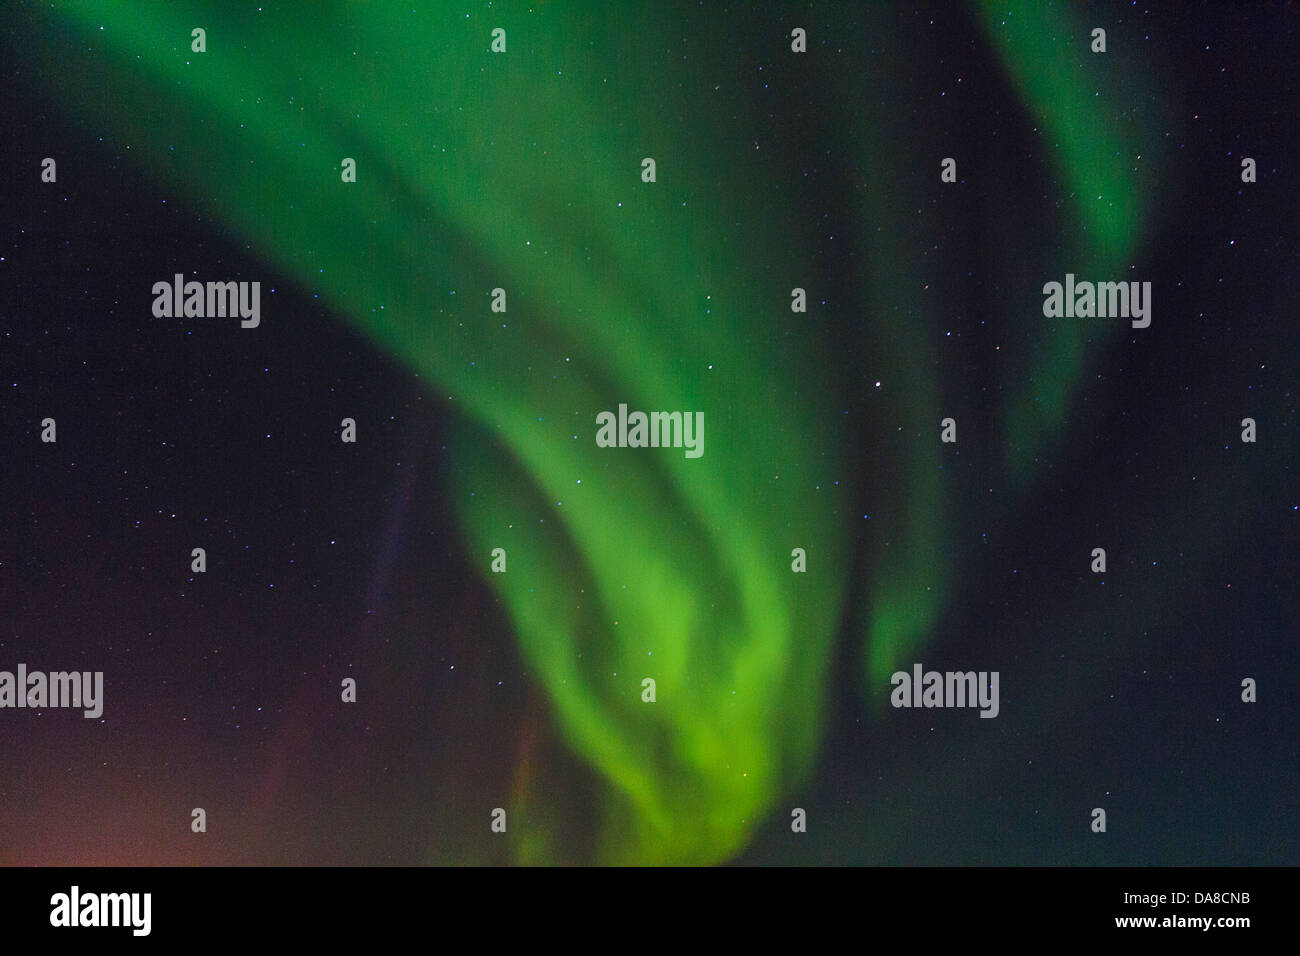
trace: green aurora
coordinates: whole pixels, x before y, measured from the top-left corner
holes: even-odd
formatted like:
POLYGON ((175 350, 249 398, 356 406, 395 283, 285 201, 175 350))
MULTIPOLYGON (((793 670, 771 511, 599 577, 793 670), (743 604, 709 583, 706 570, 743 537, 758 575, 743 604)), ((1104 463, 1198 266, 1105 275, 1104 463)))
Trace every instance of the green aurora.
MULTIPOLYGON (((67 107, 96 120, 131 159, 356 327, 460 413, 449 487, 470 551, 498 593, 563 739, 605 782, 592 858, 609 863, 703 863, 727 860, 808 776, 817 760, 832 652, 846 625, 864 643, 865 686, 879 686, 927 640, 942 615, 957 568, 945 538, 960 492, 946 487, 935 430, 946 412, 933 354, 938 307, 915 280, 925 240, 908 213, 937 177, 938 155, 919 172, 907 122, 895 109, 914 67, 899 44, 876 43, 871 76, 828 65, 812 43, 807 67, 832 88, 829 122, 863 173, 844 203, 861 226, 857 315, 887 385, 883 417, 900 435, 873 452, 890 456, 891 524, 874 526, 866 568, 855 564, 847 448, 856 433, 840 412, 845 381, 829 338, 809 332, 823 315, 790 313, 790 289, 800 285, 817 302, 816 224, 796 196, 798 131, 785 132, 786 147, 756 152, 749 140, 762 108, 734 82, 754 57, 790 58, 788 35, 765 35, 714 13, 596 3, 411 11, 409 4, 317 4, 309 21, 293 7, 88 2, 56 4, 53 22, 31 23, 28 53, 67 107), (678 451, 608 452, 593 443, 595 413, 622 403, 633 409, 703 410, 706 454, 690 461, 678 451), (507 549, 508 574, 487 574, 490 551, 507 549), (810 573, 791 574, 791 549, 806 548, 810 573), (507 53, 489 52, 491 28, 506 29, 507 53), (640 182, 641 159, 656 158, 658 182, 640 182), (190 52, 192 28, 206 29, 207 53, 190 52), (340 182, 342 158, 356 159, 357 182, 340 182), (505 315, 488 308, 495 287, 509 295, 505 315), (641 702, 642 678, 657 681, 657 703, 641 702)), ((1129 129, 1112 121, 1116 92, 1082 81, 1076 63, 1087 29, 1064 13, 972 5, 991 55, 1054 145, 1053 167, 1080 227, 1053 236, 1059 262, 1103 276, 1128 265, 1146 219, 1129 129)), ((1053 442, 1088 360, 1083 331, 1034 323, 1039 286, 1006 283, 1018 373, 1005 401, 1000 466, 1017 489, 1033 481, 1033 461, 1053 442)), ((516 811, 510 831, 517 860, 540 863, 566 855, 516 811)), ((890 14, 864 8, 862 37, 889 36, 890 14)))

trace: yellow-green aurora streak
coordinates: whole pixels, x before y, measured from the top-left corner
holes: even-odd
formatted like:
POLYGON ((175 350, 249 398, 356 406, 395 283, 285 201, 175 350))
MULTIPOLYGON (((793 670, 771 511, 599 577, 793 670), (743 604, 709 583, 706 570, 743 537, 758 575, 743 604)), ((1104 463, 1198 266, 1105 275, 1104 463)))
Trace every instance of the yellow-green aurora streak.
MULTIPOLYGON (((486 569, 492 548, 507 549, 509 573, 491 576, 565 739, 609 784, 596 855, 605 862, 714 862, 738 853, 755 825, 808 776, 817 751, 830 655, 848 584, 850 539, 843 466, 846 425, 836 406, 830 347, 788 308, 790 290, 816 275, 814 223, 797 202, 754 201, 752 183, 793 181, 794 172, 745 141, 745 96, 730 85, 704 103, 693 86, 664 82, 664 37, 700 33, 698 56, 672 67, 703 78, 736 74, 744 56, 672 5, 566 4, 413 12, 408 4, 280 5, 57 3, 53 23, 32 24, 31 49, 67 105, 97 119, 132 158, 365 333, 461 411, 451 490, 475 562, 486 569), (625 401, 631 408, 704 411, 706 454, 605 452, 594 445, 594 415, 625 401), (811 574, 790 573, 791 548, 807 548, 811 574), (508 53, 489 54, 489 32, 506 28, 508 53), (658 160, 658 183, 640 182, 642 157, 658 160), (489 312, 489 291, 507 290, 508 313, 489 312), (640 702, 641 678, 656 678, 657 704, 640 702), (192 28, 206 29, 208 53, 190 53, 192 28), (342 158, 356 158, 357 183, 339 181, 342 158)), ((933 441, 902 465, 892 493, 906 498, 907 526, 870 583, 868 671, 884 675, 923 640, 941 612, 946 580, 938 452, 933 441), (917 595, 918 576, 935 586, 917 595)), ((1042 48, 1043 25, 1006 30, 990 20, 988 33, 1029 105, 1061 119, 1060 173, 1080 196, 1112 195, 1108 204, 1082 203, 1096 242, 1081 248, 1080 266, 1114 264, 1131 247, 1138 202, 1123 174, 1078 157, 1107 154, 1064 134, 1104 127, 1090 98, 1042 48)), ((898 413, 932 433, 941 415, 925 341, 911 332, 925 306, 897 290, 911 250, 894 234, 868 239, 867 322, 902 303, 908 319, 876 329, 907 405, 898 413)), ((855 199, 864 222, 895 218, 905 132, 868 108, 854 119, 851 143, 872 167, 872 185, 855 199)), ((1019 401, 1008 465, 1019 469, 1060 417, 1082 365, 1082 342, 1043 337, 1041 362, 1055 364, 1045 402, 1019 401)), ((546 837, 521 819, 510 827, 520 860, 553 859, 546 837)))

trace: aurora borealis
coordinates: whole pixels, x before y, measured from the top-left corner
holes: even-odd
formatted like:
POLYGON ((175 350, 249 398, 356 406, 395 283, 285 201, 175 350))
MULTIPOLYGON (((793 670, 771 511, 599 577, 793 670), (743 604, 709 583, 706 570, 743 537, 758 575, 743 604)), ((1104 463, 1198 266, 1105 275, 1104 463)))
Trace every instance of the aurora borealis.
MULTIPOLYGON (((206 260, 138 233, 115 312, 126 331, 96 338, 93 353, 187 349, 137 414, 188 439, 194 475, 253 501, 238 546, 259 542, 255 515, 295 543, 350 510, 355 554, 323 559, 324 539, 292 553, 350 601, 317 597, 306 572, 269 619, 221 581, 241 552, 219 546, 197 610, 165 612, 171 672, 185 672, 197 630, 233 635, 221 655, 193 659, 193 681, 219 665, 244 675, 293 672, 292 691, 252 751, 231 739, 211 747, 245 766, 204 765, 202 737, 159 730, 150 747, 186 753, 196 784, 171 771, 131 830, 145 849, 100 848, 109 862, 238 861, 602 863, 1092 861, 1068 817, 1109 799, 1139 818, 1160 800, 1140 788, 1156 744, 1123 751, 1124 727, 1145 741, 1188 700, 1232 722, 1231 744, 1184 735, 1204 778, 1172 803, 1181 823, 1100 855, 1250 860, 1227 821, 1201 857, 1178 836, 1197 816, 1254 816, 1254 841, 1280 824, 1268 809, 1297 773, 1270 741, 1287 716, 1277 699, 1256 718, 1231 716, 1238 671, 1269 673, 1285 648, 1282 536, 1294 536, 1295 335, 1194 322, 1198 310, 1245 323, 1284 296, 1252 263, 1272 255, 1278 203, 1264 175, 1246 211, 1233 209, 1235 152, 1219 170, 1195 163, 1197 97, 1228 96, 1159 76, 1216 23, 1105 14, 1112 52, 1090 60, 1087 31, 1102 14, 1058 6, 941 8, 829 5, 782 14, 674 4, 320 4, 309 17, 293 4, 85 3, 7 9, 3 23, 26 96, 43 105, 16 170, 60 152, 39 134, 70 128, 79 162, 60 162, 60 181, 90 191, 102 155, 152 217, 179 206, 211 244, 206 260), (888 710, 889 674, 916 661, 1002 671, 1003 715, 987 722, 903 715, 888 710), (1042 317, 1041 286, 1066 274, 1156 279, 1153 327, 1042 317), (154 280, 237 278, 263 283, 261 326, 214 318, 184 346, 185 320, 148 316, 154 280), (595 416, 619 407, 703 411, 707 453, 597 447, 595 416), (148 831, 144 817, 186 816, 225 778, 229 819, 246 821, 215 851, 148 831), (321 773, 334 760, 363 774, 410 760, 401 795, 321 773), (361 669, 357 709, 386 694, 391 710, 367 719, 336 712, 343 662, 361 669), (186 405, 190 388, 231 396, 231 418, 212 431, 186 405), (1212 802, 1242 765, 1275 768, 1266 788, 1212 802), (1270 443, 1244 456, 1235 423, 1253 411, 1270 443), (794 806, 810 808, 806 848, 783 843, 794 806), (475 685, 452 688, 452 647, 477 663, 475 685), (262 487, 234 464, 246 458, 294 479, 262 487), (1103 539, 1113 562, 1104 585, 1088 573, 1088 551, 1103 539), (417 534, 435 534, 441 571, 420 568, 417 534), (334 436, 341 416, 354 415, 362 441, 344 453, 334 436), (489 844, 488 812, 509 811, 504 852, 489 844), (1037 797, 1024 768, 1056 759, 1052 780, 1037 797), (1217 646, 1195 620, 1256 638, 1217 646), (957 157, 958 183, 940 184, 940 158, 957 157), (1170 673, 1151 704, 1141 674, 1170 673), (808 28, 808 54, 790 53, 793 26, 808 28), (1217 182, 1218 222, 1196 214, 1217 182), (956 447, 938 441, 940 420, 957 419, 956 447), (283 379, 241 387, 277 362, 283 379), (488 571, 494 548, 507 552, 507 573, 488 571), (790 572, 794 548, 806 549, 808 573, 790 572), (791 312, 793 288, 807 290, 808 312, 791 312), (264 452, 228 452, 267 433, 264 452), (208 360, 235 380, 201 380, 208 360)), ((196 489, 184 534, 158 531, 141 565, 172 561, 201 530, 196 489)), ((93 617, 143 591, 110 577, 91 588, 93 617)), ((11 437, 45 413, 16 392, 4 406, 11 437)), ((69 850, 37 842, 10 850, 9 862, 58 861, 69 850)), ((57 620, 17 600, 25 631, 57 620)), ((1231 149, 1267 152, 1267 123, 1231 149)), ((60 424, 59 455, 76 456, 77 427, 60 424)), ((96 321, 73 297, 59 321, 96 321)), ((284 575, 289 548, 263 559, 284 575)), ((41 266, 18 257, 33 287, 41 266)), ((104 199, 129 218, 127 195, 104 199)))

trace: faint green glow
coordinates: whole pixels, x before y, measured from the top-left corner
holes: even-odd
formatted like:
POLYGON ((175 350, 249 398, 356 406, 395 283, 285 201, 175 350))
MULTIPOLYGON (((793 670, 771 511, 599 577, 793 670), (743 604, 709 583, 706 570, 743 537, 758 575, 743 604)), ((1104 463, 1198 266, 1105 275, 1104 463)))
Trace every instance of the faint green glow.
MULTIPOLYGON (((1151 172, 1157 158, 1139 149, 1138 112, 1155 97, 1143 95, 1148 86, 1137 36, 1130 30, 1108 29, 1106 53, 1092 53, 1092 27, 1113 25, 1084 22, 1069 10, 1036 4, 998 5, 976 2, 970 5, 1041 132, 1038 140, 1054 174, 1062 208, 1060 273, 1042 279, 1061 281, 1068 270, 1083 279, 1124 280, 1144 225, 1144 192, 1155 189, 1151 172)), ((1099 334, 1088 322, 1043 322, 1040 311, 1024 329, 1034 342, 1006 422, 1005 466, 1016 486, 1024 486, 1034 474, 1034 462, 1051 444, 1082 380, 1091 341, 1104 341, 1121 330, 1113 325, 1099 334)))

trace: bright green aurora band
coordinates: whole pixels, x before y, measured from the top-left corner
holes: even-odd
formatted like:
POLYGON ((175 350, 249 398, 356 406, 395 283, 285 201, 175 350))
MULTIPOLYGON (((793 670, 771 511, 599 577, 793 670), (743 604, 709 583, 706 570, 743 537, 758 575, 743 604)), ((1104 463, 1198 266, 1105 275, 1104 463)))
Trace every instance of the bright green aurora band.
MULTIPOLYGON (((815 282, 816 220, 797 197, 798 173, 778 152, 752 148, 760 108, 737 82, 756 56, 789 57, 789 39, 691 7, 607 3, 450 7, 417 13, 401 3, 289 5, 56 3, 52 23, 33 22, 29 50, 67 106, 94 120, 128 155, 349 320, 463 414, 451 490, 475 562, 486 570, 492 548, 506 548, 509 573, 491 576, 565 740, 608 783, 593 858, 606 862, 716 862, 734 856, 782 797, 808 781, 820 739, 832 649, 846 604, 856 515, 847 513, 846 447, 852 432, 837 403, 833 348, 812 329, 823 317, 790 313, 790 289, 815 282), (692 461, 677 450, 612 452, 595 446, 595 414, 624 402, 632 409, 703 410, 705 455, 692 461), (807 548, 809 574, 791 574, 791 548, 807 548), (508 313, 488 310, 493 288, 507 290, 508 313), (658 183, 640 182, 644 156, 656 158, 658 183), (641 678, 657 680, 657 703, 641 703, 641 678), (506 54, 488 52, 495 26, 507 32, 506 54), (340 182, 342 158, 357 160, 356 184, 340 182), (192 28, 206 29, 207 53, 190 52, 192 28)), ((869 685, 878 686, 928 638, 952 589, 945 529, 949 511, 934 431, 941 416, 932 303, 910 281, 925 241, 908 218, 918 170, 896 102, 906 98, 911 63, 883 9, 862 5, 873 49, 870 76, 814 65, 819 81, 840 85, 827 105, 863 180, 843 201, 862 230, 859 317, 895 399, 882 407, 913 441, 905 459, 888 462, 899 520, 885 561, 875 540, 861 623, 869 685)), ((1076 61, 1085 26, 1015 4, 1014 17, 974 3, 991 47, 1054 151, 1054 172, 1074 199, 1079 238, 1056 236, 1071 267, 1104 276, 1128 263, 1142 220, 1129 147, 1114 130, 1112 94, 1080 79, 1076 61)), ((1007 289, 1022 369, 1007 405, 1002 465, 1018 488, 1033 478, 1031 461, 1051 441, 1085 366, 1083 331, 1042 324, 1037 284, 1007 289)), ((543 827, 511 825, 518 860, 555 859, 543 827)))

